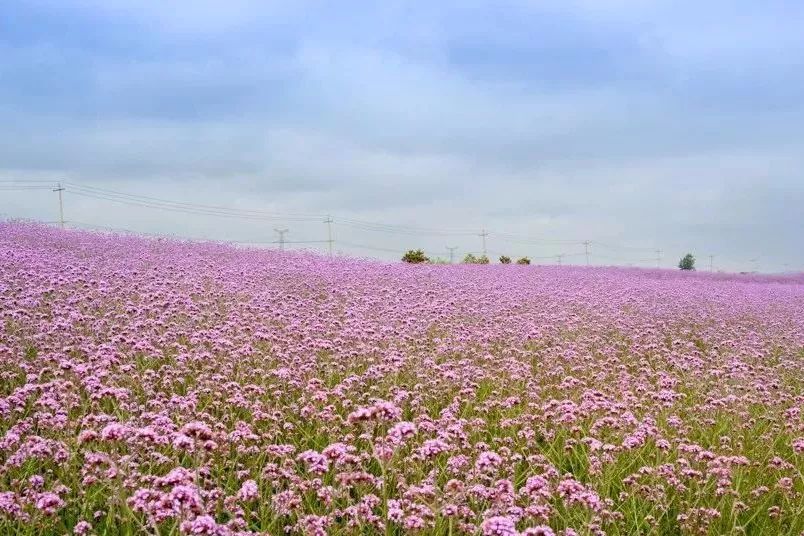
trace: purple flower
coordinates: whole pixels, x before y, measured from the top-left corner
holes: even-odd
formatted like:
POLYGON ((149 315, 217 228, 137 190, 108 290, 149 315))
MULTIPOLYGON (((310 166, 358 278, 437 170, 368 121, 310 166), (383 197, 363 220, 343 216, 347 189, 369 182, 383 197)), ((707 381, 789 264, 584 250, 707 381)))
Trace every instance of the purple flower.
POLYGON ((58 511, 65 506, 65 502, 56 494, 51 492, 46 492, 39 495, 36 500, 36 508, 47 515, 53 515, 58 511))
POLYGON ((481 527, 483 536, 518 536, 518 531, 517 531, 513 520, 504 516, 495 516, 487 519, 482 522, 481 527))
POLYGON ((259 496, 259 491, 257 483, 253 480, 246 480, 241 486, 240 490, 238 492, 238 498, 246 502, 255 501, 259 496))

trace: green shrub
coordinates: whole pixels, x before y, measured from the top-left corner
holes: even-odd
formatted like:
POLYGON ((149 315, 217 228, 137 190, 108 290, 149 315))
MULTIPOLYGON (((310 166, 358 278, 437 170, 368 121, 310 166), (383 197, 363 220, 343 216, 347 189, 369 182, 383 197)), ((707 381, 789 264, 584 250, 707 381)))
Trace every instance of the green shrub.
POLYGON ((680 260, 678 265, 681 270, 691 270, 689 271, 695 270, 695 260, 694 256, 690 253, 688 253, 680 260))
POLYGON ((410 250, 405 253, 402 258, 403 262, 415 264, 429 262, 428 258, 420 248, 415 250, 410 250))
POLYGON ((488 256, 484 255, 476 256, 471 253, 469 253, 464 257, 463 262, 465 264, 489 264, 490 262, 488 256))

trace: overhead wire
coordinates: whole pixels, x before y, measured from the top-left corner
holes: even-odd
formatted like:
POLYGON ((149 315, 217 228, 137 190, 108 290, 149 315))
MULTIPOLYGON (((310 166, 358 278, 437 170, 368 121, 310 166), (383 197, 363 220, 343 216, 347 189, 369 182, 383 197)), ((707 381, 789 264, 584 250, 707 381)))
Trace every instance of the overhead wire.
POLYGON ((160 210, 172 212, 229 218, 257 221, 317 221, 310 218, 289 217, 285 217, 277 215, 262 215, 240 214, 232 212, 223 212, 210 209, 200 209, 162 204, 153 202, 149 202, 79 191, 68 188, 69 193, 83 197, 114 202, 127 205, 160 210))
POLYGON ((4 186, 0 185, 0 190, 5 191, 16 191, 37 190, 52 190, 52 186, 4 186))
POLYGON ((68 191, 75 190, 114 197, 154 203, 161 205, 165 205, 192 209, 218 211, 228 213, 244 214, 285 218, 306 218, 312 221, 316 221, 323 216, 317 214, 305 213, 280 213, 261 210, 248 209, 229 207, 217 205, 211 205, 169 200, 155 197, 136 194, 131 194, 108 189, 74 184, 75 183, 64 183, 68 191))

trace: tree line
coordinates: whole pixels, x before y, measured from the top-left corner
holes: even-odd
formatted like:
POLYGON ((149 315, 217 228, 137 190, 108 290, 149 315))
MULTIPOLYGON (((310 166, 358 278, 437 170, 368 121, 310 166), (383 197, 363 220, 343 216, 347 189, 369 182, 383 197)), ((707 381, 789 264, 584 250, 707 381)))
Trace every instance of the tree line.
MULTIPOLYGON (((417 264, 427 263, 432 264, 447 264, 448 262, 441 259, 432 260, 420 249, 406 251, 401 260, 406 263, 417 264)), ((477 256, 469 252, 463 259, 462 264, 490 264, 490 260, 487 255, 481 255, 477 256)), ((691 253, 687 253, 679 262, 678 267, 682 270, 695 270, 695 258, 691 253)), ((516 260, 516 264, 523 265, 529 265, 531 262, 528 257, 521 257, 516 260)), ((505 255, 499 257, 500 264, 512 264, 512 259, 505 255)))
MULTIPOLYGON (((433 264, 445 264, 448 262, 440 259, 431 259, 419 248, 414 250, 408 250, 402 257, 402 261, 407 263, 416 264, 428 263, 433 264)), ((490 264, 490 258, 486 255, 475 255, 469 252, 463 259, 462 264, 490 264)), ((525 265, 532 263, 528 257, 521 257, 516 260, 516 264, 525 265)), ((511 264, 513 260, 509 257, 504 255, 499 257, 500 264, 511 264)))

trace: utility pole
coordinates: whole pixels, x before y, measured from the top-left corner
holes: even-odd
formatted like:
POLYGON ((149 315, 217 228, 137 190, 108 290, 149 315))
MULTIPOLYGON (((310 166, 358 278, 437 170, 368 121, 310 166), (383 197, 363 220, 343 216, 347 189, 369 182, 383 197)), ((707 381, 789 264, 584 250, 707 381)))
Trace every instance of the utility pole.
POLYGON ((753 272, 757 273, 758 271, 758 258, 754 258, 749 261, 752 265, 753 272))
POLYGON ((482 239, 482 250, 483 256, 487 256, 487 251, 486 238, 489 234, 484 228, 479 235, 482 239))
POLYGON ((333 221, 332 217, 328 215, 324 221, 328 227, 328 249, 329 257, 331 258, 333 254, 332 225, 333 221))
POLYGON ((284 250, 284 243, 285 245, 284 235, 290 231, 286 228, 282 228, 284 229, 275 229, 275 230, 279 235, 279 247, 280 251, 284 250))
POLYGON ((450 264, 453 264, 454 260, 454 253, 457 248, 457 246, 452 246, 454 247, 447 246, 446 248, 449 252, 449 258, 450 264))
POLYGON ((586 265, 589 266, 590 264, 590 253, 589 249, 592 242, 587 240, 583 242, 584 247, 585 245, 585 249, 586 265))
POLYGON ((57 185, 57 188, 53 189, 54 192, 58 192, 59 206, 59 217, 60 227, 64 230, 65 220, 64 222, 63 201, 63 196, 62 192, 66 189, 62 187, 60 181, 57 185))
POLYGON ((713 270, 713 261, 714 255, 709 254, 709 271, 712 272, 713 270))
POLYGON ((556 256, 557 258, 558 265, 561 266, 562 264, 562 259, 565 254, 561 253, 563 254, 559 254, 556 256))
POLYGON ((656 265, 657 269, 660 268, 660 264, 662 252, 662 250, 658 249, 656 251, 655 249, 656 257, 656 265))

